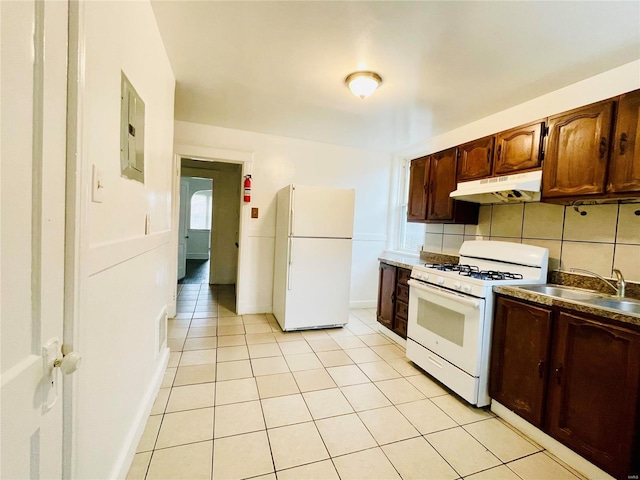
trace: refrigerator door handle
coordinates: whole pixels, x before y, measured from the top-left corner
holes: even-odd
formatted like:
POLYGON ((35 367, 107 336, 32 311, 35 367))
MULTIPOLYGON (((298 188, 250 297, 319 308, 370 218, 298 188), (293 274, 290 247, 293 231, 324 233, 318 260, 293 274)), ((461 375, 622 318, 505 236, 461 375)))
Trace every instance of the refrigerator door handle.
POLYGON ((290 236, 293 236, 294 234, 294 228, 295 214, 295 210, 292 208, 290 212, 290 236))
POLYGON ((287 270, 288 268, 287 281, 287 289, 291 291, 291 284, 292 286, 291 277, 291 267, 293 259, 292 248, 293 250, 293 243, 291 238, 288 239, 289 243, 289 247, 288 251, 289 255, 288 262, 287 270))
POLYGON ((295 210, 294 205, 295 207, 295 186, 292 185, 290 195, 290 229, 289 227, 290 236, 294 235, 295 210))

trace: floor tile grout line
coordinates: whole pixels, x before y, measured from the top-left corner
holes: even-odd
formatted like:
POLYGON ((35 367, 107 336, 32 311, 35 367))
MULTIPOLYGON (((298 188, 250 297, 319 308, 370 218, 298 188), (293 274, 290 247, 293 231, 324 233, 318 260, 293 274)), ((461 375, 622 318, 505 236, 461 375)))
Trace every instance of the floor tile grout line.
MULTIPOLYGON (((466 430, 465 426, 468 425, 482 421, 489 420, 492 418, 496 418, 497 417, 492 417, 490 418, 485 418, 462 424, 453 419, 452 419, 456 425, 460 427, 482 445, 484 446, 484 444, 474 437, 466 430)), ((390 367, 399 374, 402 376, 398 378, 408 379, 406 378, 408 377, 415 376, 413 375, 405 375, 397 371, 393 366, 389 364, 389 360, 394 360, 390 358, 382 358, 382 362, 383 361, 390 367)), ((365 383, 375 384, 379 391, 379 388, 371 378, 360 368, 360 364, 365 363, 372 363, 370 362, 362 362, 358 363, 354 363, 358 368, 369 380, 370 381, 365 383)), ((298 395, 300 395, 304 398, 303 392, 300 390, 300 386, 298 381, 295 376, 293 371, 288 372, 293 376, 294 381, 299 391, 298 395)), ((544 452, 544 448, 543 450, 539 450, 528 455, 511 460, 509 463, 513 462, 531 455, 535 455, 535 454, 544 452)), ((442 393, 442 394, 431 397, 428 396, 423 394, 427 400, 431 400, 431 398, 433 398, 446 395, 450 394, 448 393, 442 393)), ((451 418, 449 414, 441 408, 440 407, 439 405, 435 404, 435 402, 430 402, 432 403, 448 417, 451 418)), ((343 389, 348 385, 344 385, 342 386, 336 385, 336 387, 332 387, 332 388, 336 388, 337 387, 344 396, 343 389)), ((265 427, 267 431, 269 429, 267 428, 266 427, 266 420, 264 417, 264 410, 262 407, 262 399, 259 394, 259 400, 261 401, 261 405, 263 416, 264 421, 265 419, 265 427)), ((416 426, 400 411, 400 412, 407 420, 412 427, 416 428, 416 426)), ((342 347, 341 346, 339 350, 324 350, 325 351, 340 351, 340 350, 345 351, 346 349, 342 347)), ((397 407, 399 405, 393 402, 390 402, 392 406, 393 406, 399 411, 397 407)), ((311 345, 309 342, 309 337, 303 337, 303 338, 307 343, 307 344, 311 345)), ((323 365, 322 369, 328 374, 327 368, 329 368, 329 367, 323 365)), ((318 355, 317 354, 318 352, 311 347, 313 352, 317 359, 318 355)), ((275 343, 279 346, 280 346, 282 342, 278 341, 278 339, 277 338, 275 343)), ((366 347, 369 348, 379 345, 372 345, 366 344, 366 347)), ((527 440, 527 438, 522 436, 519 432, 515 432, 515 433, 520 435, 525 440, 527 440)), ((376 443, 377 443, 379 448, 382 448, 383 444, 381 446, 377 440, 376 439, 376 443)), ((284 395, 277 395, 274 397, 266 397, 269 398, 276 398, 284 395)), ((348 403, 350 404, 353 409, 353 406, 350 401, 349 403, 348 398, 347 399, 348 403)), ((425 437, 425 435, 420 435, 427 441, 428 443, 428 441, 425 437)), ((256 357, 256 359, 259 358, 270 358, 268 357, 256 357)), ((361 335, 354 334, 355 337, 359 337, 361 335)), ((359 419, 361 417, 357 414, 360 412, 355 412, 358 416, 359 419)), ((245 343, 247 346, 246 341, 246 332, 245 335, 245 343)), ((503 465, 507 465, 507 463, 503 462, 502 463, 503 465)), ((305 401, 305 405, 307 405, 307 409, 308 409, 308 405, 306 403, 306 399, 305 401)), ((253 360, 250 356, 249 361, 253 360)), ((372 410, 377 409, 375 408, 373 409, 366 409, 368 410, 372 410)), ((415 375, 417 375, 421 372, 417 372, 415 375)), ((316 422, 316 419, 313 419, 314 423, 316 422)), ((404 441, 407 439, 405 439, 397 441, 404 441)), ((275 471, 275 462, 274 464, 274 473, 275 471)), ((252 374, 253 372, 253 364, 252 366, 252 374)), ((383 396, 387 397, 383 392, 383 396)), ((389 444, 391 443, 398 443, 396 442, 390 442, 389 444)), ((490 449, 486 449, 492 453, 490 449)), ((254 374, 254 379, 257 378, 254 374)), ((436 449, 432 446, 436 451, 437 453, 437 449, 436 449)), ((335 457, 331 457, 332 460, 335 457)), ((402 402, 405 403, 410 403, 408 402, 402 402)), ((380 408, 385 408, 383 407, 377 407, 380 408)), ((388 445, 387 443, 383 445, 388 445)), ((335 467, 335 462, 334 464, 334 469, 335 467)), ((458 428, 456 427, 451 427, 454 428, 458 428)), ((414 438, 418 438, 416 437, 411 437, 414 438)), ((313 463, 317 463, 315 462, 310 462, 313 463)), ((267 343, 271 343, 273 342, 269 342, 267 343)), ((429 433, 433 433, 435 432, 431 432, 429 433)), ((272 460, 273 462, 273 458, 272 456, 272 460)), ((560 466, 564 466, 560 464, 560 466)), ((173 384, 172 387, 170 388, 173 388, 173 384)), ((497 460, 501 461, 500 459, 497 460)), ((400 358, 402 357, 397 357, 400 358)), ((316 390, 311 390, 314 391, 316 390)), ((326 444, 325 447, 326 449, 326 444)), ((483 471, 485 470, 480 470, 483 471)), ((477 473, 479 472, 474 472, 477 473)))

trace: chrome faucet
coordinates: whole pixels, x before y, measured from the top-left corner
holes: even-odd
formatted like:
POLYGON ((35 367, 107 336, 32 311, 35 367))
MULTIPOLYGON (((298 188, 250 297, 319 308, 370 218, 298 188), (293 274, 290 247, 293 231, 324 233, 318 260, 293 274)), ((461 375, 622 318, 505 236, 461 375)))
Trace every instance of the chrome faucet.
POLYGON ((609 286, 616 292, 616 296, 621 298, 625 297, 626 289, 626 282, 620 270, 614 268, 612 271, 616 277, 618 284, 618 288, 614 285, 608 280, 597 273, 582 269, 576 268, 571 268, 570 271, 573 272, 579 272, 588 274, 597 278, 605 282, 609 286))

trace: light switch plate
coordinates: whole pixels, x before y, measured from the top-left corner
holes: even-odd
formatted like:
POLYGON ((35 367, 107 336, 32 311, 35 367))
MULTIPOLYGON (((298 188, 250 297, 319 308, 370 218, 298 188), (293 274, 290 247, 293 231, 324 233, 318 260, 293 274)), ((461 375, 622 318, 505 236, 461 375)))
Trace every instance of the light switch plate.
POLYGON ((104 199, 104 184, 102 180, 102 175, 97 165, 93 164, 92 167, 92 201, 96 203, 102 203, 104 199))
POLYGON ((258 218, 258 208, 254 207, 252 207, 251 210, 251 218, 258 218))

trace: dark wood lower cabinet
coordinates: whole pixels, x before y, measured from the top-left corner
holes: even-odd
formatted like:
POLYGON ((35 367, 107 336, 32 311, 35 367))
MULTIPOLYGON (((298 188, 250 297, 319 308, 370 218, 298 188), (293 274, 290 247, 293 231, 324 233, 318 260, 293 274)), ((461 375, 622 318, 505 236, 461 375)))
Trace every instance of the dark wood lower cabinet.
POLYGON ((492 341, 490 381, 490 396, 616 478, 630 478, 640 472, 640 330, 612 325, 605 320, 560 309, 533 305, 526 302, 497 296, 492 341))
POLYGON ((557 317, 554 334, 556 348, 554 348, 548 400, 548 430, 551 435, 617 478, 626 478, 631 472, 632 447, 638 419, 638 396, 640 384, 640 333, 608 325, 583 317, 561 312, 557 317))
POLYGON ((400 335, 401 337, 406 338, 407 328, 409 289, 407 282, 410 277, 410 270, 380 262, 379 290, 378 296, 377 319, 382 325, 400 335))
POLYGON ((380 263, 379 270, 379 285, 377 311, 377 321, 389 329, 393 328, 393 322, 395 311, 396 268, 395 266, 384 263, 380 263))
POLYGON ((495 309, 491 358, 490 396, 511 409, 520 416, 536 426, 542 428, 547 374, 547 364, 549 355, 552 323, 552 310, 534 306, 505 298, 499 297, 495 309))

